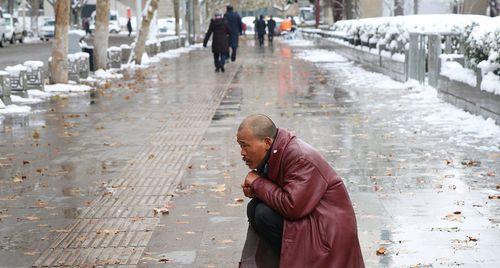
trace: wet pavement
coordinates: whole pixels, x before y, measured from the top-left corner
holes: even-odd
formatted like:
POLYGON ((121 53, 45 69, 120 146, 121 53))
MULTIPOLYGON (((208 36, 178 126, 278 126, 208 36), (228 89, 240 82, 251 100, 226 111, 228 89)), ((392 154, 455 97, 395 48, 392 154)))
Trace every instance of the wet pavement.
POLYGON ((377 83, 381 77, 354 78, 352 73, 361 73, 353 63, 326 60, 317 65, 298 58, 301 52, 315 47, 294 47, 276 42, 272 47, 256 48, 253 40, 244 42, 237 62, 228 64, 226 73, 213 73, 210 50, 199 50, 164 62, 134 79, 125 79, 97 92, 65 98, 53 98, 50 102, 33 105, 34 113, 27 116, 7 116, 0 127, 0 258, 4 267, 20 267, 52 265, 112 265, 148 267, 162 266, 181 267, 236 267, 246 234, 246 201, 239 186, 247 171, 240 157, 235 135, 238 124, 249 113, 267 113, 281 126, 290 129, 321 152, 344 179, 356 209, 360 239, 367 267, 440 267, 444 266, 495 267, 498 254, 500 212, 497 199, 500 173, 498 137, 480 136, 463 128, 450 126, 461 124, 439 109, 445 104, 422 97, 418 90, 402 84, 377 83), (435 115, 440 121, 423 120, 435 115))

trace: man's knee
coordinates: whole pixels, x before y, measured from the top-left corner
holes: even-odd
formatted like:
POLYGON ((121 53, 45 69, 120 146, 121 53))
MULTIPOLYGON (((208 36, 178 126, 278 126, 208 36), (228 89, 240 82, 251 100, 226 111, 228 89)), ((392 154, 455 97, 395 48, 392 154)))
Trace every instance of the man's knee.
POLYGON ((256 205, 254 214, 255 220, 254 218, 255 223, 259 226, 272 226, 274 221, 276 221, 276 216, 277 218, 276 212, 274 211, 265 204, 261 202, 256 205))
POLYGON ((248 203, 247 208, 247 217, 250 222, 254 222, 255 220, 255 213, 256 207, 260 202, 258 199, 254 198, 248 203))

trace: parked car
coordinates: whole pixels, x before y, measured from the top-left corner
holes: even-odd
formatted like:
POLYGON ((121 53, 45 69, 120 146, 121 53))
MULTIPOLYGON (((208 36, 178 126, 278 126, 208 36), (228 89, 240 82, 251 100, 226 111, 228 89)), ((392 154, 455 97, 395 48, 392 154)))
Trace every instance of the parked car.
POLYGON ((54 37, 55 33, 55 20, 51 19, 49 19, 44 21, 43 25, 39 31, 39 35, 41 40, 49 41, 49 39, 54 37))
POLYGON ((0 6, 0 47, 3 47, 5 44, 6 40, 7 30, 6 28, 4 16, 3 10, 0 6))
MULTIPOLYGON (((118 12, 115 10, 111 10, 110 12, 109 25, 109 33, 114 33, 116 34, 121 32, 121 26, 118 17, 118 12)), ((95 32, 95 22, 96 12, 94 11, 91 15, 90 24, 90 28, 91 32, 95 32)))
POLYGON ((4 19, 7 31, 6 38, 6 40, 9 40, 11 44, 14 44, 17 40, 21 43, 23 43, 24 38, 25 34, 22 28, 22 26, 19 22, 17 18, 14 17, 10 14, 4 14, 4 19))

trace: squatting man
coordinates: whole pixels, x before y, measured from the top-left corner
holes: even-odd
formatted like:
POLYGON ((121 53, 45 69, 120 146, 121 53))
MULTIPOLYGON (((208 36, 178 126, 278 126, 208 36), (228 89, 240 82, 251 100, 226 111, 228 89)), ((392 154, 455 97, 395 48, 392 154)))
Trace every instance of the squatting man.
MULTIPOLYGON (((242 121, 237 131, 237 141, 240 146, 242 159, 250 169, 241 186, 245 196, 251 198, 246 210, 249 223, 261 241, 267 244, 279 259, 279 267, 293 268, 334 267, 342 268, 351 267, 355 268, 364 267, 363 259, 358 238, 355 214, 346 188, 342 180, 319 152, 311 146, 283 128, 278 128, 268 116, 258 114, 249 116, 242 121)), ((251 267, 241 262, 239 267, 251 267)))

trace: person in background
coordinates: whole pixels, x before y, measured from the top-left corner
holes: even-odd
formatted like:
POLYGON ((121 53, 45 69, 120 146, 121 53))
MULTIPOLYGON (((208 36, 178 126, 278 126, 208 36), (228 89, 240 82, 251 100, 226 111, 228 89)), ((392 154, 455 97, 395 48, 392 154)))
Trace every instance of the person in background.
POLYGON ((270 18, 267 23, 268 33, 268 41, 271 42, 273 41, 274 33, 276 25, 276 21, 274 20, 272 16, 270 16, 270 18))
POLYGON ((128 18, 127 25, 126 24, 128 32, 128 36, 130 37, 132 32, 132 27, 131 20, 132 19, 128 18))
POLYGON ((258 21, 257 20, 257 25, 256 30, 258 35, 259 45, 259 46, 263 46, 264 44, 264 36, 266 33, 266 23, 263 15, 260 15, 260 17, 258 21))
POLYGON ((226 22, 223 18, 221 13, 217 12, 214 17, 211 21, 207 32, 204 39, 203 46, 206 47, 211 35, 213 34, 212 45, 212 50, 214 58, 215 72, 225 72, 224 66, 226 58, 229 52, 229 40, 231 36, 231 32, 226 22))
POLYGON ((224 15, 224 19, 227 23, 228 26, 231 32, 231 37, 229 43, 230 48, 231 46, 231 55, 230 57, 233 62, 236 60, 237 51, 239 40, 239 36, 242 32, 242 23, 241 16, 236 12, 234 10, 233 6, 229 5, 226 8, 226 14, 224 15))

